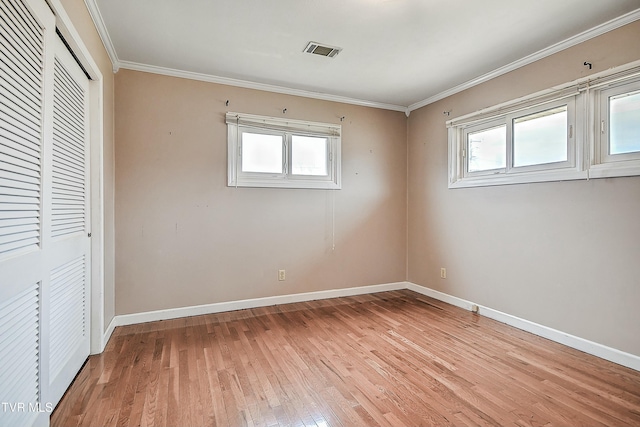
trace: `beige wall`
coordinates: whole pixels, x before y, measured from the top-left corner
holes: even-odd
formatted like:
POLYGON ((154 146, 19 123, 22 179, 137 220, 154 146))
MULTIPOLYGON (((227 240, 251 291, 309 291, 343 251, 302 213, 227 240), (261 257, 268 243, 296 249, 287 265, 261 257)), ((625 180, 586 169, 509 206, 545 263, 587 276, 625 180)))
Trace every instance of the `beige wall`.
POLYGON ((103 149, 104 201, 104 318, 106 329, 115 315, 115 281, 114 274, 115 270, 114 243, 114 179, 115 175, 114 152, 114 78, 112 65, 83 0, 60 0, 65 10, 100 70, 103 77, 104 121, 103 149))
POLYGON ((640 58, 640 23, 634 23, 411 113, 409 120, 398 113, 122 70, 115 77, 116 155, 114 159, 114 78, 108 58, 82 0, 60 0, 104 75, 105 245, 105 326, 115 315, 234 300, 408 280, 640 356, 640 341, 636 332, 640 317, 635 303, 640 300, 640 177, 447 190, 447 150, 445 120, 640 58), (226 188, 226 128, 222 117, 227 110, 280 117, 284 107, 291 118, 338 123, 341 116, 347 116, 343 124, 343 191, 226 188), (334 195, 336 250, 331 250, 334 195), (277 282, 276 269, 287 269, 287 281, 277 282), (439 278, 440 266, 449 269, 446 281, 439 278), (409 189, 409 225, 406 221, 407 184, 409 189), (585 60, 594 63, 590 72, 582 64, 585 60))
POLYGON ((409 171, 409 261, 408 280, 450 294, 544 325, 640 356, 640 309, 640 177, 603 179, 447 190, 447 138, 445 121, 483 108, 616 66, 640 59, 640 21, 619 29, 413 112, 409 119, 408 133, 409 171), (440 267, 447 267, 448 279, 440 279, 440 267), (582 65, 584 60, 594 63, 592 72, 582 65), (451 117, 443 116, 443 111, 451 111, 451 117))
POLYGON ((401 113, 290 96, 125 70, 116 73, 116 314, 124 314, 220 302, 403 281, 406 275, 406 116, 401 113), (343 189, 338 191, 320 190, 227 188, 227 130, 223 116, 229 111, 280 117, 285 107, 289 118, 335 123, 343 116, 342 159, 343 189), (332 251, 332 208, 335 196, 335 251, 332 251), (282 283, 277 280, 277 269, 286 269, 287 277, 282 283))

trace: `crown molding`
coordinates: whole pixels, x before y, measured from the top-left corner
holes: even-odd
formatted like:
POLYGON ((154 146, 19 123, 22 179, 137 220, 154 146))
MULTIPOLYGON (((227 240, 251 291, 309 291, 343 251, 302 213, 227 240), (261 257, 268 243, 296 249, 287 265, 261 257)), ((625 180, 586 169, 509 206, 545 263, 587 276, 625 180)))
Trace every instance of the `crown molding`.
POLYGON ((99 35, 112 64, 113 72, 116 74, 120 67, 120 64, 114 47, 101 14, 95 0, 85 0, 85 4, 93 21, 99 35))
POLYGON ((390 104, 292 88, 206 74, 119 60, 101 14, 95 0, 85 0, 86 5, 109 57, 112 63, 114 74, 121 68, 226 85, 336 102, 395 111, 404 112, 408 118, 410 113, 415 110, 478 85, 586 41, 633 22, 640 19, 640 8, 557 43, 511 63, 408 106, 390 104))
POLYGON ((522 67, 576 45, 611 31, 640 19, 640 8, 583 32, 504 66, 485 74, 432 96, 422 101, 412 104, 407 107, 407 111, 410 112, 455 94, 522 67))
POLYGON ((119 61, 120 68, 194 80, 244 88, 310 98, 381 109, 403 112, 406 114, 407 108, 403 106, 358 99, 318 92, 303 90, 280 86, 218 76, 175 69, 144 64, 126 61, 119 61))

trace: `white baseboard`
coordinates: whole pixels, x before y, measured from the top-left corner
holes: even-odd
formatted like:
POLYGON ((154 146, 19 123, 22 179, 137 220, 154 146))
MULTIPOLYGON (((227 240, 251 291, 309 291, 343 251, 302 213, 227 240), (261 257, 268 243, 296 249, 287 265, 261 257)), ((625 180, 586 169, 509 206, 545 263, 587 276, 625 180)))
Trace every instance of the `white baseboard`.
POLYGON ((105 349, 108 342, 115 329, 116 325, 116 320, 114 316, 111 320, 106 330, 102 334, 101 338, 100 336, 99 348, 97 352, 93 347, 90 354, 93 355, 102 353, 105 349))
MULTIPOLYGON (((479 304, 479 314, 517 328, 551 340, 567 346, 638 371, 640 371, 640 356, 635 355, 625 352, 582 338, 520 318, 479 304)), ((469 301, 409 282, 407 288, 413 291, 453 305, 467 310, 471 310, 473 303, 469 301)))
POLYGON ((152 321, 165 320, 207 314, 284 304, 341 297, 375 293, 396 290, 407 289, 409 282, 397 282, 393 283, 330 290, 252 299, 217 303, 146 312, 114 316, 112 323, 116 326, 120 326, 143 323, 152 321))
MULTIPOLYGON (((421 294, 470 311, 475 303, 438 291, 409 282, 397 282, 393 283, 286 295, 217 303, 146 312, 114 316, 103 336, 103 349, 116 327, 161 320, 166 320, 192 316, 299 302, 375 293, 395 290, 408 289, 421 294)), ((640 356, 628 353, 514 316, 479 304, 479 314, 567 346, 635 370, 640 371, 640 356)))
POLYGON ((408 289, 421 294, 452 305, 471 311, 473 303, 469 301, 438 291, 425 287, 412 283, 408 282, 408 289))
POLYGON ((116 316, 114 316, 111 320, 108 326, 103 335, 102 344, 102 351, 103 351, 112 335, 117 325, 116 322, 116 316))

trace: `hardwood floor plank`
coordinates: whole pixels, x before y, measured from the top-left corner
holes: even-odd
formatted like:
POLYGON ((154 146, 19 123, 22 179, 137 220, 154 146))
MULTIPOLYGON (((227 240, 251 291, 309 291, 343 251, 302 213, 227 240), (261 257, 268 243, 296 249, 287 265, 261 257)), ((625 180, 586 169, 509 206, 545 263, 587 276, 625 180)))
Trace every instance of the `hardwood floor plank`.
POLYGON ((212 406, 213 412, 213 425, 217 425, 221 426, 225 425, 227 418, 226 409, 223 403, 222 393, 216 366, 214 362, 214 357, 211 353, 211 347, 205 348, 207 377, 207 383, 211 401, 208 404, 212 406))
POLYGON ((463 426, 640 425, 640 373, 415 293, 407 290, 249 309, 116 328, 102 355, 91 356, 51 416, 51 426, 413 426, 463 426))

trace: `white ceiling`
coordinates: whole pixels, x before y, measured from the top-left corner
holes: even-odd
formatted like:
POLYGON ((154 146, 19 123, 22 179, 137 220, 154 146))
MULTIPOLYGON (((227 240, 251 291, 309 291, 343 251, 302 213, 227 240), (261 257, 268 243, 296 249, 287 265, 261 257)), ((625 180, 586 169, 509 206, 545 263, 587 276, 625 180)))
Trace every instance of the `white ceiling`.
POLYGON ((86 0, 116 67, 147 70, 176 75, 187 75, 212 81, 401 110, 410 110, 464 87, 509 70, 640 18, 640 0, 269 0, 86 0), (343 48, 334 59, 303 53, 309 40, 343 48))

